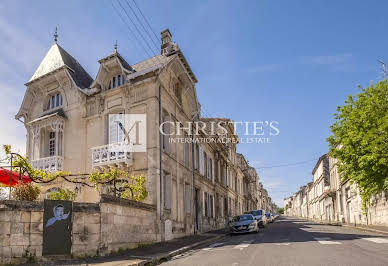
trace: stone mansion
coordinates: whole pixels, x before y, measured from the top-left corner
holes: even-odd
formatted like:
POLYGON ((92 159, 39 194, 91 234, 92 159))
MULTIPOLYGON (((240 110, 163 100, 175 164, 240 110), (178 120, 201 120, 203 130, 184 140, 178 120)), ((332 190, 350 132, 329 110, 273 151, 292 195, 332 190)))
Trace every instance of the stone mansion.
MULTIPOLYGON (((157 229, 160 241, 198 232, 203 232, 224 227, 230 216, 249 210, 259 208, 274 212, 275 206, 263 186, 255 169, 249 165, 243 155, 236 152, 238 137, 233 131, 233 125, 227 128, 227 136, 235 139, 237 143, 173 143, 160 136, 159 127, 162 121, 182 122, 201 121, 206 124, 212 121, 224 121, 234 123, 230 119, 201 117, 201 106, 197 98, 196 87, 197 79, 179 46, 173 42, 171 32, 167 29, 161 32, 161 54, 135 64, 128 63, 119 53, 116 46, 111 54, 97 61, 100 65, 97 75, 94 80, 75 58, 57 43, 57 38, 31 78, 26 84, 27 89, 21 106, 16 118, 24 123, 27 133, 26 154, 34 168, 50 171, 66 170, 74 174, 80 173, 84 174, 111 167, 120 167, 134 175, 145 175, 148 195, 144 203, 155 206, 157 229), (119 128, 111 125, 108 118, 110 114, 146 114, 147 119, 146 152, 110 152, 109 145, 122 141, 119 128)), ((59 181, 42 186, 42 196, 60 187, 65 187, 77 192, 76 201, 96 203, 100 202, 100 192, 92 188, 59 181)))

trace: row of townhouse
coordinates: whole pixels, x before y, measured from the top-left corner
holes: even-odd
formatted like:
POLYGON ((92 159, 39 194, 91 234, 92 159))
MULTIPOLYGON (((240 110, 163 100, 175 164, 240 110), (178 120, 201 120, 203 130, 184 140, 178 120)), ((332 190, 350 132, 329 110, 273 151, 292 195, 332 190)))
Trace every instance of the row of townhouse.
MULTIPOLYGON (((96 78, 92 79, 85 69, 66 51, 57 42, 57 38, 32 77, 26 84, 27 89, 21 107, 15 118, 24 124, 27 131, 26 155, 34 168, 50 171, 64 170, 73 173, 87 174, 97 170, 119 167, 127 171, 132 175, 145 175, 148 193, 145 203, 155 206, 155 210, 160 233, 160 240, 165 240, 189 234, 223 228, 231 216, 250 210, 260 208, 273 212, 277 208, 259 181, 259 177, 254 168, 250 167, 244 156, 236 151, 238 138, 233 129, 233 120, 222 118, 205 118, 200 116, 201 106, 198 101, 195 86, 197 79, 179 46, 173 42, 171 33, 168 29, 161 32, 161 54, 138 63, 130 65, 119 53, 116 44, 112 53, 98 61, 100 65, 96 78), (126 114, 146 114, 146 132, 143 137, 145 150, 141 152, 117 152, 110 149, 111 145, 123 142, 124 137, 119 123, 112 123, 111 119, 120 119, 126 114), (219 135, 201 131, 198 136, 190 137, 189 131, 184 125, 183 136, 192 141, 172 141, 182 137, 173 126, 192 122, 202 123, 207 130, 212 122, 223 122, 227 131, 226 136, 231 142, 195 142, 195 138, 208 137, 220 139, 219 135), (161 135, 159 128, 161 124, 165 134, 161 135)), ((100 202, 100 192, 87 186, 61 181, 57 181, 42 185, 42 200, 50 192, 64 187, 77 192, 76 202, 100 202)), ((103 188, 102 192, 107 192, 108 188, 103 188)))
POLYGON ((301 217, 319 221, 347 223, 354 224, 382 225, 388 226, 388 191, 380 194, 373 198, 370 203, 366 212, 362 210, 362 201, 360 196, 360 192, 356 184, 352 184, 350 181, 342 180, 337 167, 337 159, 330 157, 324 153, 318 160, 312 172, 313 177, 313 181, 302 187, 295 194, 288 198, 284 199, 285 214, 289 216, 301 217))

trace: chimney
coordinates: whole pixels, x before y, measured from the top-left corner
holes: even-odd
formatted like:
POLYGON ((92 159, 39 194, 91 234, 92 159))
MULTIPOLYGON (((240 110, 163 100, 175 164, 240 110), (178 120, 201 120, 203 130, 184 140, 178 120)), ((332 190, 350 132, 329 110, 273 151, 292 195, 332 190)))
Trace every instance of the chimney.
POLYGON ((162 55, 166 55, 170 53, 172 51, 173 45, 172 40, 172 36, 169 30, 170 29, 166 29, 161 32, 161 53, 162 55))

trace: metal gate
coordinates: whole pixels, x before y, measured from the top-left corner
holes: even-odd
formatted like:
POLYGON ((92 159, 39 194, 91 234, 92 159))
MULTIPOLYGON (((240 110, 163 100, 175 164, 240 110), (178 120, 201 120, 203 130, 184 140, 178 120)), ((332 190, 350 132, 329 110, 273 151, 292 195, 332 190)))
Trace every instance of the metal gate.
POLYGON ((70 254, 72 244, 71 240, 72 222, 72 201, 54 200, 45 200, 44 203, 43 231, 43 249, 42 251, 43 255, 57 255, 70 254))

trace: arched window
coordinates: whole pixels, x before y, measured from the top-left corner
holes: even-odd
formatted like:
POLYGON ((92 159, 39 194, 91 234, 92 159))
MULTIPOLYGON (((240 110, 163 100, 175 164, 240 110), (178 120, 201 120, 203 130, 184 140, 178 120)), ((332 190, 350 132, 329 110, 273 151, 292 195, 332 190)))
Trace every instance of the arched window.
POLYGON ((112 89, 118 87, 119 87, 124 84, 125 84, 125 79, 124 75, 118 74, 120 75, 113 76, 109 82, 108 87, 108 89, 112 89))
POLYGON ((62 95, 59 93, 56 94, 49 97, 49 100, 47 108, 48 110, 51 109, 58 108, 56 107, 62 106, 62 95))

